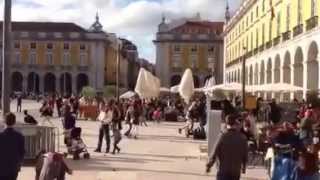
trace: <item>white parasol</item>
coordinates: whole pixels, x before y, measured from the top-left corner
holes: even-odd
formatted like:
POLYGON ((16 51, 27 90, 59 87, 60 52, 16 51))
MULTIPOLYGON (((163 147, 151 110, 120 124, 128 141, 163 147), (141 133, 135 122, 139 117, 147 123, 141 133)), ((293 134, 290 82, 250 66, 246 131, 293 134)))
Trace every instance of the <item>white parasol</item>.
POLYGON ((194 83, 192 71, 189 69, 187 69, 184 73, 181 80, 179 87, 179 93, 181 97, 185 100, 185 102, 189 103, 190 99, 194 92, 194 83))
POLYGON ((150 72, 147 71, 143 68, 141 68, 139 72, 135 89, 135 92, 142 98, 151 98, 158 97, 158 96, 160 92, 160 81, 157 77, 153 76, 150 72))
POLYGON ((277 83, 273 84, 269 84, 257 85, 248 86, 246 87, 246 91, 253 92, 292 92, 303 91, 304 89, 305 88, 293 85, 286 83, 277 83))
POLYGON ((127 92, 121 95, 120 98, 123 99, 129 99, 135 96, 137 94, 135 92, 131 91, 127 91, 127 92))

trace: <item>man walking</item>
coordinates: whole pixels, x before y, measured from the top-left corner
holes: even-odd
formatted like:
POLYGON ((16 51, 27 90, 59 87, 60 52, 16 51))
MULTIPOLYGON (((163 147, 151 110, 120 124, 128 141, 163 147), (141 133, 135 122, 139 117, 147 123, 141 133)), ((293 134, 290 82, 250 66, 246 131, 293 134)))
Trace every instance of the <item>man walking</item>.
POLYGON ((16 118, 14 114, 12 113, 7 113, 5 119, 6 128, 0 135, 0 179, 3 180, 16 180, 21 167, 21 165, 23 161, 25 152, 24 143, 24 138, 22 134, 13 129, 13 125, 14 126, 16 122, 16 118))
POLYGON ((228 130, 220 136, 214 149, 213 153, 210 157, 209 161, 207 165, 207 172, 209 172, 214 163, 218 158, 219 164, 217 175, 217 180, 240 180, 241 169, 243 174, 245 173, 248 154, 248 146, 246 138, 238 129, 238 125, 237 120, 238 116, 233 114, 228 116, 226 120, 227 122, 227 126, 228 130))
POLYGON ((99 134, 98 145, 95 151, 96 152, 101 152, 103 137, 105 137, 106 143, 106 153, 109 153, 110 149, 110 127, 109 125, 111 124, 113 117, 113 101, 111 100, 105 108, 101 110, 100 115, 99 113, 98 119, 101 123, 99 131, 99 134))

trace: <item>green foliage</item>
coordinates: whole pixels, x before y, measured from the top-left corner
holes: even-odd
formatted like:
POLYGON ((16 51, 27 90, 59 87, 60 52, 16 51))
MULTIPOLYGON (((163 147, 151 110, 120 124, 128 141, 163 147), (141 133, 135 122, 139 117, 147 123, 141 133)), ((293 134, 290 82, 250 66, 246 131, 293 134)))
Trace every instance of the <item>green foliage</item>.
POLYGON ((89 98, 94 98, 96 95, 96 90, 93 88, 89 86, 85 86, 87 87, 83 87, 81 93, 84 97, 89 98))
POLYGON ((112 85, 108 85, 110 86, 105 86, 103 89, 103 96, 107 98, 111 98, 116 97, 116 86, 112 85))

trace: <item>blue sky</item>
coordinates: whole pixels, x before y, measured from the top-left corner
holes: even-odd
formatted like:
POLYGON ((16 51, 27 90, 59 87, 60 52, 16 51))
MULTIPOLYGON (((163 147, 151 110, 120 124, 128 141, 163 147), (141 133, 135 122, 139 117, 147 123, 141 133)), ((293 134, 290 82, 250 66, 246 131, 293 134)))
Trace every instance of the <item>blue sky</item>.
MULTIPOLYGON (((120 37, 127 38, 138 45, 140 56, 154 62, 155 60, 155 48, 152 42, 154 38, 157 29, 157 25, 160 23, 162 14, 165 14, 169 20, 177 18, 194 16, 198 11, 204 20, 223 20, 225 8, 226 0, 13 0, 13 4, 12 19, 18 21, 67 21, 74 22, 88 29, 93 22, 96 12, 99 12, 101 22, 105 31, 115 33, 120 37)), ((241 0, 229 0, 232 12, 238 7, 241 0)), ((3 8, 0 8, 0 13, 3 14, 3 8)), ((0 4, 3 7, 3 0, 0 4)))

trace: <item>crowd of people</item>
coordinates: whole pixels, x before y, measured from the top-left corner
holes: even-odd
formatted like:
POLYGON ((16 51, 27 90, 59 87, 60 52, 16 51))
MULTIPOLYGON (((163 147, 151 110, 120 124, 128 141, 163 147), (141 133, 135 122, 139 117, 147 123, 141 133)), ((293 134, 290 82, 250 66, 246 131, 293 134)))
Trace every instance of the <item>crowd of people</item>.
MULTIPOLYGON (((320 133, 320 106, 312 103, 294 101, 296 109, 292 110, 290 117, 275 100, 265 101, 261 98, 257 99, 256 109, 246 110, 242 109, 240 98, 236 97, 233 102, 226 100, 218 102, 222 112, 221 118, 225 125, 214 151, 207 165, 208 172, 215 162, 219 160, 218 180, 239 180, 241 172, 245 172, 250 156, 260 151, 269 163, 268 169, 272 180, 277 180, 285 177, 289 180, 314 180, 319 179, 320 133), (238 153, 233 153, 236 148, 238 153)), ((43 101, 40 112, 44 119, 43 123, 47 122, 51 123, 50 118, 55 115, 61 118, 65 135, 65 143, 68 147, 69 137, 73 130, 77 128, 77 119, 81 117, 81 105, 86 104, 95 105, 97 115, 95 119, 99 124, 99 133, 97 145, 95 152, 102 152, 115 154, 121 151, 120 143, 123 135, 129 138, 138 139, 140 126, 148 126, 148 122, 160 123, 164 120, 186 122, 183 126, 177 129, 178 133, 185 132, 186 138, 191 135, 195 138, 202 139, 206 138, 205 126, 207 122, 206 101, 205 96, 195 96, 188 105, 178 97, 168 97, 157 99, 143 100, 137 97, 119 100, 98 98, 91 99, 73 96, 67 98, 60 96, 47 96, 43 101), (103 141, 105 141, 105 147, 103 150, 103 141)), ((25 123, 36 125, 40 123, 25 110, 25 123)), ((67 166, 59 155, 49 154, 40 157, 49 157, 53 159, 59 159, 63 166, 67 166)), ((65 168, 65 173, 73 173, 69 168, 65 168)), ((79 140, 81 129, 80 134, 76 136, 79 140)), ((43 163, 47 160, 42 158, 43 163)))
POLYGON ((294 116, 288 116, 286 112, 273 100, 269 102, 264 101, 262 98, 258 98, 256 108, 249 111, 242 110, 228 100, 222 101, 222 118, 225 125, 224 131, 218 140, 218 142, 207 166, 207 172, 218 158, 219 162, 219 168, 217 178, 220 180, 239 180, 241 172, 245 172, 246 167, 248 163, 248 154, 252 156, 260 152, 268 164, 268 171, 272 180, 286 179, 287 180, 318 180, 319 178, 320 136, 320 114, 319 107, 313 103, 309 104, 304 101, 300 103, 296 100, 293 102, 299 108, 291 110, 294 116), (234 149, 237 149, 237 153, 234 153, 234 149))

